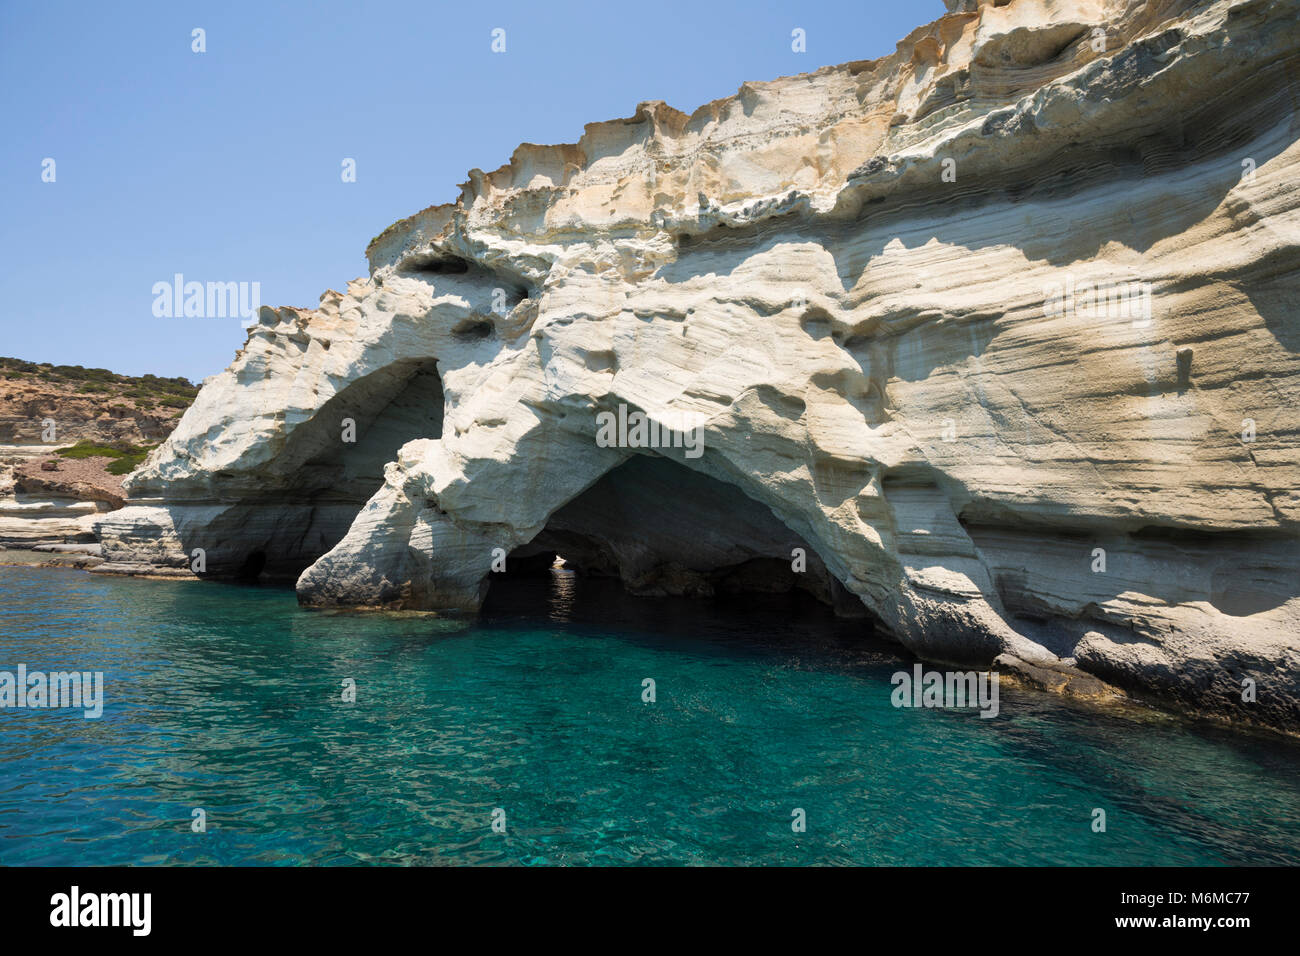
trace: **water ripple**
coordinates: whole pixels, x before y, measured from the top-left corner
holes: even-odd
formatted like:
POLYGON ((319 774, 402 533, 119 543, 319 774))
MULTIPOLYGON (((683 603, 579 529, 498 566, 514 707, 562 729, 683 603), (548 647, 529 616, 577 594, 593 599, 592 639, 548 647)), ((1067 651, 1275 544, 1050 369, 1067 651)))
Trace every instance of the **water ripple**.
POLYGON ((0 864, 137 864, 370 865, 489 864, 1295 864, 1300 862, 1300 749, 1288 743, 1167 720, 1096 714, 1038 694, 1003 688, 1000 717, 891 707, 889 674, 911 664, 852 624, 773 598, 727 607, 676 601, 648 603, 571 579, 496 593, 480 621, 303 611, 288 592, 182 582, 145 582, 34 568, 0 568, 0 668, 103 670, 106 708, 99 721, 62 711, 0 711, 0 864), (1092 809, 1107 810, 1107 833, 1091 832, 1092 809), (207 833, 191 832, 194 808, 207 812, 207 833), (656 702, 640 700, 645 677, 656 680, 656 702), (507 835, 490 829, 496 808, 506 812, 507 835), (795 807, 807 813, 806 833, 790 829, 795 807), (344 679, 356 681, 356 703, 341 699, 344 679))

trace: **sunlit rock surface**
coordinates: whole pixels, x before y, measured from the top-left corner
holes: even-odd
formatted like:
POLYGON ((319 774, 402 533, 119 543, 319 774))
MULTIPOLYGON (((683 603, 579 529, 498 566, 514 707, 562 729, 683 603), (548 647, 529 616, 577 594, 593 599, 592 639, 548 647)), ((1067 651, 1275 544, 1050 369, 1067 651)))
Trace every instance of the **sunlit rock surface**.
POLYGON ((926 659, 987 665, 1002 654, 1033 672, 1079 673, 1195 711, 1300 729, 1300 443, 1300 115, 1300 2, 1016 1, 997 6, 966 0, 901 42, 895 55, 743 87, 689 115, 652 101, 626 119, 590 125, 576 145, 522 147, 496 172, 472 171, 457 203, 429 208, 386 229, 369 247, 371 274, 312 310, 266 309, 233 365, 208 383, 169 440, 129 482, 130 506, 100 520, 107 568, 187 567, 202 548, 205 574, 294 580, 303 603, 476 609, 498 564, 562 556, 586 572, 617 574, 638 593, 685 594, 801 587, 847 613, 865 614, 926 659), (699 416, 703 451, 600 446, 597 415, 622 407, 664 421, 699 416))

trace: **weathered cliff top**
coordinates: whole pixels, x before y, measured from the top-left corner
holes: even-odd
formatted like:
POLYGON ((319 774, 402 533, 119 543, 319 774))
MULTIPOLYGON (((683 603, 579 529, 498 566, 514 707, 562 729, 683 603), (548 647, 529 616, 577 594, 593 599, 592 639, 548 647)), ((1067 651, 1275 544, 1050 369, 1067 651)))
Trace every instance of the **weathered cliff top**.
POLYGON ((1234 83, 1284 62, 1285 43, 1261 60, 1262 46, 1229 42, 1250 19, 1294 15, 1283 3, 1104 0, 1018 0, 1007 4, 949 3, 956 11, 911 32, 890 56, 826 67, 810 73, 742 85, 736 95, 712 101, 688 115, 660 101, 642 102, 628 118, 588 124, 576 144, 521 144, 506 164, 489 173, 472 169, 456 203, 431 206, 386 228, 367 248, 372 273, 385 267, 408 269, 466 259, 526 282, 541 281, 567 245, 603 238, 641 242, 661 232, 669 243, 722 229, 744 229, 774 218, 852 220, 869 204, 876 215, 934 193, 945 160, 960 166, 953 199, 1038 183, 1054 175, 1088 176, 1070 149, 1094 154, 1107 142, 1120 143, 1137 163, 1158 162, 1171 145, 1143 129, 1166 126, 1162 112, 1186 94, 1187 84, 1215 80, 1199 89, 1196 107, 1212 115, 1240 98, 1234 83))

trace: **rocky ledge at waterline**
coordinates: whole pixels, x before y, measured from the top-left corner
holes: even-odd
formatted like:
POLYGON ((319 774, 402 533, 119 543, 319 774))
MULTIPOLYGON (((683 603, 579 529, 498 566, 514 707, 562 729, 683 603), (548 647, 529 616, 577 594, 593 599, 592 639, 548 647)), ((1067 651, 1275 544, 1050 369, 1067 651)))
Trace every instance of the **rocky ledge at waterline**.
POLYGON ((801 587, 932 661, 1011 667, 1065 690, 1119 688, 1192 712, 1300 729, 1300 444, 1300 143, 1300 1, 1015 0, 1002 4, 950 2, 951 13, 907 36, 893 56, 755 84, 686 115, 659 102, 642 103, 631 118, 590 125, 576 145, 522 145, 502 169, 472 172, 457 203, 429 208, 388 228, 369 245, 370 276, 322 297, 319 309, 266 309, 230 368, 208 382, 169 440, 128 480, 129 506, 99 519, 107 570, 187 569, 200 548, 206 575, 294 581, 303 604, 476 609, 503 556, 509 569, 559 553, 579 571, 617 575, 637 594, 684 594, 801 587), (700 447, 628 436, 626 422, 693 423, 700 447), (613 415, 624 440, 596 440, 613 415))

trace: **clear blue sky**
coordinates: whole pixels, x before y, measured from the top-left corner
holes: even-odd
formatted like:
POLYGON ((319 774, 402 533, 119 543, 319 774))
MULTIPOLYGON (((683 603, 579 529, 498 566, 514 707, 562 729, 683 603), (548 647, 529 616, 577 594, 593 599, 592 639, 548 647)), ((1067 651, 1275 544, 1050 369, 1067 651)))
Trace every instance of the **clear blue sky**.
POLYGON ((910 30, 943 14, 942 0, 853 0, 818 3, 659 0, 654 3, 229 2, 225 3, 2 1, 0 9, 0 268, 5 298, 0 324, 0 356, 200 379, 223 369, 246 337, 237 318, 154 318, 152 286, 178 272, 197 281, 260 281, 263 304, 315 306, 321 292, 365 273, 364 247, 386 225, 433 203, 454 200, 469 168, 496 169, 520 142, 574 142, 586 123, 630 115, 639 101, 661 99, 684 112, 736 91, 742 81, 770 79, 845 61, 887 55, 910 30), (342 158, 356 158, 357 183, 340 182, 342 158), (505 28, 507 53, 491 53, 491 30, 505 28), (207 52, 191 53, 191 30, 205 28, 207 52), (793 28, 806 30, 807 53, 791 52, 793 28), (56 183, 41 182, 42 159, 56 159, 56 183))

